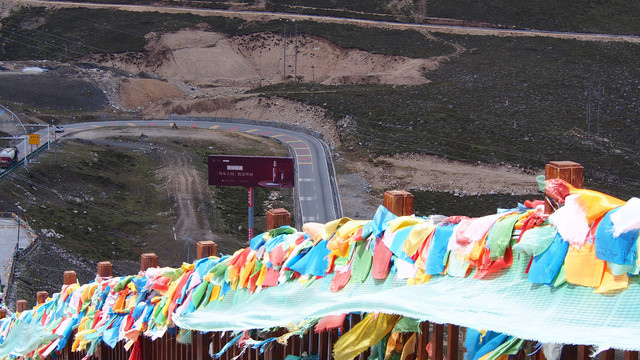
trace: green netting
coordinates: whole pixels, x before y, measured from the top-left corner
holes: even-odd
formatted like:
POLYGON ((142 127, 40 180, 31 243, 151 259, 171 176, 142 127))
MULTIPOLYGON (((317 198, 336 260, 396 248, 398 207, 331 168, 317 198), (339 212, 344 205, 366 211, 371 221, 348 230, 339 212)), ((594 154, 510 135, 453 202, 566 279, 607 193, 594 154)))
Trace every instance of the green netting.
MULTIPOLYGON (((595 234, 595 244, 568 251, 567 237, 584 212, 553 219, 558 232, 546 249, 530 246, 530 252, 540 254, 532 260, 530 274, 525 273, 532 255, 515 252, 509 239, 536 240, 546 218, 541 207, 530 208, 526 206, 475 219, 453 217, 435 225, 432 219, 395 216, 381 206, 371 221, 354 223, 340 219, 324 225, 322 240, 304 233, 282 234, 262 234, 251 240, 250 246, 229 256, 205 258, 178 268, 150 268, 136 276, 96 279, 93 283, 65 285, 61 291, 33 309, 0 320, 0 340, 3 344, 2 354, 25 354, 36 346, 38 353, 46 353, 57 345, 49 339, 36 338, 43 330, 37 325, 31 330, 22 327, 28 324, 43 324, 49 333, 73 335, 74 348, 92 353, 100 342, 113 346, 119 341, 128 341, 127 332, 131 330, 153 339, 161 337, 168 329, 177 325, 181 330, 217 331, 261 329, 294 325, 289 335, 307 329, 323 316, 356 312, 378 312, 502 333, 519 338, 548 343, 582 344, 640 351, 640 313, 635 305, 639 295, 638 276, 623 274, 617 278, 605 269, 606 264, 627 265, 637 259, 637 208, 626 205, 619 210, 628 212, 632 229, 615 238, 611 233, 618 226, 628 230, 628 223, 604 225, 618 210, 609 211, 599 226, 587 230, 595 234), (500 216, 518 216, 517 224, 507 226, 499 220, 500 216), (28 339, 19 338, 23 332, 37 335, 28 339), (583 278, 587 278, 591 287, 581 286, 583 278), (553 283, 554 287, 535 283, 553 283), (430 278, 426 274, 442 274, 430 278)), ((243 340, 244 346, 263 346, 276 338, 243 340)), ((58 345, 64 348, 69 338, 63 337, 58 345)), ((590 212, 599 211, 597 206, 588 207, 590 212)), ((555 230, 544 236, 548 240, 555 230)), ((565 206, 552 216, 565 211, 565 206)))
POLYGON ((566 284, 559 287, 531 284, 524 273, 530 258, 516 255, 513 266, 507 271, 497 274, 489 279, 458 278, 449 276, 435 276, 426 284, 411 286, 393 276, 384 281, 377 281, 369 278, 363 283, 351 283, 338 293, 329 291, 332 275, 316 280, 310 287, 297 282, 291 282, 250 295, 244 288, 230 293, 220 302, 212 302, 205 308, 173 319, 178 326, 203 331, 268 328, 326 315, 361 311, 390 313, 440 323, 449 323, 479 329, 491 330, 544 343, 587 344, 629 350, 640 350, 640 311, 636 305, 640 295, 640 287, 634 277, 627 290, 612 296, 594 294, 594 289, 566 284))
POLYGON ((47 332, 45 328, 39 324, 35 324, 17 321, 12 328, 7 337, 0 345, 0 358, 23 356, 33 351, 43 344, 45 344, 60 337, 47 332))

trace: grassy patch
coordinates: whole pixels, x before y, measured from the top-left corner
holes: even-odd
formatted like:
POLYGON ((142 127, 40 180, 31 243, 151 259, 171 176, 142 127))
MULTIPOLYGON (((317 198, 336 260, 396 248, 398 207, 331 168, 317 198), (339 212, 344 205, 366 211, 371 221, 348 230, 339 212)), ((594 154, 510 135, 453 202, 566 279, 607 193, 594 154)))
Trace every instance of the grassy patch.
POLYGON ((328 9, 342 9, 383 13, 387 11, 387 6, 386 8, 387 1, 377 0, 297 0, 274 0, 269 2, 270 6, 286 5, 293 6, 298 6, 319 8, 328 9))
MULTIPOLYGON (((528 1, 524 0, 458 0, 454 1, 444 0, 431 0, 421 9, 419 2, 391 4, 387 1, 375 0, 273 0, 267 2, 267 11, 327 16, 355 18, 390 21, 412 21, 426 17, 448 18, 487 23, 510 27, 560 31, 618 34, 640 34, 640 25, 637 20, 637 15, 640 11, 640 4, 634 1, 616 0, 612 1, 584 0, 575 1, 559 0, 528 1)), ((228 9, 233 2, 213 1, 165 1, 165 5, 212 9, 228 9)), ((151 4, 150 0, 95 0, 96 3, 151 4)), ((237 2, 239 6, 253 4, 237 2)))
POLYGON ((33 106, 46 109, 48 113, 52 110, 60 113, 78 111, 99 111, 109 104, 107 97, 98 86, 88 81, 76 79, 61 78, 53 74, 41 76, 20 75, 16 76, 5 76, 0 84, 0 98, 6 101, 28 105, 34 110, 33 106))
MULTIPOLYGON (((106 139, 107 143, 72 140, 61 143, 57 150, 55 164, 53 150, 40 155, 39 164, 30 164, 28 173, 21 168, 11 175, 0 180, 3 191, 0 202, 2 208, 26 215, 34 229, 52 229, 64 237, 54 240, 58 245, 89 259, 97 261, 116 259, 137 261, 142 252, 155 252, 160 255, 173 248, 181 251, 183 246, 174 242, 171 224, 175 224, 176 214, 172 199, 157 184, 156 172, 163 164, 164 149, 189 152, 203 183, 207 183, 207 166, 206 157, 210 154, 226 154, 287 156, 287 151, 276 142, 258 137, 230 133, 231 140, 220 142, 199 140, 154 138, 152 147, 136 151, 136 138, 118 137, 106 139)), ((207 213, 213 234, 222 238, 221 251, 232 252, 243 246, 247 237, 247 192, 246 188, 211 187, 211 198, 205 200, 203 211, 207 213)), ((292 209, 292 191, 288 189, 278 190, 275 196, 270 189, 255 188, 255 228, 257 233, 266 229, 266 212, 269 206, 292 209)))
POLYGON ((355 144, 376 155, 400 153, 427 153, 471 162, 508 163, 521 167, 538 169, 551 160, 572 160, 585 165, 587 182, 599 186, 606 183, 613 194, 624 198, 637 193, 640 188, 640 156, 640 143, 632 130, 640 108, 636 100, 640 95, 640 87, 636 81, 640 76, 635 60, 640 54, 640 47, 634 44, 586 42, 538 38, 508 38, 441 35, 441 39, 462 44, 468 51, 425 76, 434 82, 421 86, 359 85, 355 86, 281 85, 258 90, 270 95, 276 94, 328 109, 335 122, 349 116, 357 123, 357 128, 348 135, 356 137, 351 143, 348 138, 344 151, 355 144), (591 140, 585 118, 586 89, 600 84, 605 90, 600 102, 600 134, 597 138, 597 101, 592 97, 591 140))
POLYGON ((71 140, 59 146, 56 153, 57 162, 55 164, 53 151, 40 155, 40 164, 29 166, 29 173, 20 168, 12 175, 0 180, 7 191, 0 200, 4 208, 15 209, 17 203, 24 209, 34 229, 51 229, 64 236, 56 241, 62 246, 92 260, 114 259, 118 258, 136 260, 144 249, 147 237, 157 235, 157 226, 167 220, 167 216, 158 215, 169 208, 169 204, 153 186, 155 180, 153 170, 157 165, 154 159, 141 152, 124 151, 71 140))
MULTIPOLYGON (((48 11, 43 8, 23 8, 6 18, 2 19, 0 56, 0 60, 48 59, 62 61, 81 57, 88 54, 144 51, 146 42, 145 35, 151 32, 163 33, 205 25, 209 30, 232 35, 242 35, 265 31, 282 32, 284 25, 288 25, 288 32, 294 32, 294 23, 279 20, 267 22, 247 23, 241 19, 184 14, 167 14, 152 12, 134 12, 82 9, 63 9, 48 11)), ((452 52, 453 48, 442 42, 428 39, 416 31, 393 31, 371 28, 363 28, 347 25, 318 23, 307 21, 298 22, 298 31, 323 37, 346 48, 357 48, 374 53, 420 57, 427 57, 441 55, 452 52)))
MULTIPOLYGON (((39 240, 28 252, 21 255, 16 264, 15 286, 11 290, 12 301, 21 298, 31 298, 36 290, 58 291, 61 285, 63 270, 76 270, 81 283, 89 282, 95 275, 95 261, 111 260, 114 264, 114 274, 120 275, 136 273, 141 252, 154 252, 160 256, 160 266, 178 266, 186 257, 186 242, 174 242, 172 227, 176 219, 174 199, 169 198, 156 176, 156 171, 165 164, 167 153, 188 152, 203 182, 207 181, 207 155, 215 153, 252 155, 259 154, 286 156, 288 151, 278 143, 261 137, 225 132, 220 139, 213 141, 154 137, 145 142, 135 136, 115 136, 95 141, 67 140, 59 144, 56 153, 52 150, 39 154, 39 164, 29 164, 28 173, 22 167, 0 181, 0 208, 25 216, 34 230, 51 229, 64 237, 39 240)), ((210 198, 205 198, 202 210, 210 217, 210 223, 221 253, 228 254, 244 246, 247 240, 247 197, 245 188, 211 187, 210 198)), ((256 189, 255 223, 256 235, 266 228, 265 212, 269 206, 293 209, 291 189, 280 190, 278 200, 266 200, 274 195, 267 189, 256 189)), ((199 239, 193 237, 191 243, 191 259, 195 253, 195 244, 199 239)), ((200 132, 209 130, 180 129, 179 132, 200 132)))
POLYGON ((267 11, 312 15, 338 17, 384 21, 396 21, 396 16, 393 11, 382 2, 365 0, 360 2, 342 1, 311 1, 294 2, 292 1, 272 1, 267 3, 267 11))
POLYGON ((206 24, 211 30, 232 34, 245 22, 240 19, 220 17, 204 17, 188 14, 167 14, 155 12, 133 12, 86 9, 78 8, 49 11, 44 8, 24 8, 3 19, 0 33, 3 37, 0 59, 5 60, 47 59, 62 61, 81 57, 88 54, 99 53, 114 53, 130 51, 143 51, 146 43, 145 35, 151 32, 170 32, 193 27, 197 24, 206 24))
POLYGON ((619 34, 640 34, 640 25, 637 20, 637 15, 640 11, 639 2, 619 0, 610 1, 588 0, 571 1, 567 0, 546 0, 538 1, 516 0, 455 0, 432 0, 427 2, 423 11, 418 2, 400 4, 398 8, 389 6, 389 2, 374 0, 345 1, 341 0, 276 0, 269 3, 270 8, 279 11, 299 13, 300 12, 323 15, 328 13, 333 15, 358 18, 379 19, 384 14, 393 15, 402 21, 411 21, 415 18, 429 17, 450 18, 478 22, 482 22, 511 27, 561 31, 619 34))
POLYGON ((473 195, 461 196, 443 192, 412 190, 411 192, 414 196, 414 208, 417 216, 424 216, 438 214, 448 216, 461 215, 473 217, 483 216, 496 213, 498 208, 515 208, 518 204, 528 200, 542 199, 542 196, 523 196, 503 194, 485 195, 473 195))
POLYGON ((432 0, 428 2, 427 11, 429 16, 444 17, 476 21, 480 21, 526 28, 562 31, 622 34, 640 34, 640 25, 637 20, 637 15, 640 11, 640 3, 633 1, 616 0, 612 1, 586 0, 573 1, 565 0, 546 0, 538 1, 516 0, 458 0, 454 1, 444 0, 432 0))

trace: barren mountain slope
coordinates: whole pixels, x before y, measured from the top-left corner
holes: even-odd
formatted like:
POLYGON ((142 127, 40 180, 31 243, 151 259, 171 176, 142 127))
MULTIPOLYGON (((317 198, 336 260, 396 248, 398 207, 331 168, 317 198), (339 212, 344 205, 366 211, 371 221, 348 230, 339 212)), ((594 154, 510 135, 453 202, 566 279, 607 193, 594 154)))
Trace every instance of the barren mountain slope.
POLYGON ((406 57, 371 54, 357 49, 347 49, 315 36, 300 34, 297 39, 288 39, 284 50, 282 36, 272 33, 258 33, 244 36, 230 37, 217 33, 199 30, 184 30, 160 36, 154 33, 148 35, 147 53, 104 54, 93 56, 87 60, 135 73, 141 71, 161 78, 170 80, 178 86, 245 89, 257 86, 281 82, 283 77, 283 56, 286 52, 286 76, 298 78, 306 82, 313 81, 324 84, 378 83, 405 85, 415 85, 429 82, 422 75, 422 69, 433 67, 440 59, 411 59, 406 57))

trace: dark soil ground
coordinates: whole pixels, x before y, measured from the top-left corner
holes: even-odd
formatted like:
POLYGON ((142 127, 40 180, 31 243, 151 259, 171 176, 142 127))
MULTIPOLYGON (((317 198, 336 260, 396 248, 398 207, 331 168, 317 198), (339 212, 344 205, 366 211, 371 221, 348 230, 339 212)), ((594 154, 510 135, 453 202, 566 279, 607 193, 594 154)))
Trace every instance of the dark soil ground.
POLYGON ((71 77, 62 70, 54 69, 44 74, 35 75, 19 74, 8 74, 0 72, 0 98, 6 101, 28 105, 34 107, 40 107, 56 111, 85 111, 92 112, 104 109, 108 104, 108 99, 99 87, 89 81, 71 77))

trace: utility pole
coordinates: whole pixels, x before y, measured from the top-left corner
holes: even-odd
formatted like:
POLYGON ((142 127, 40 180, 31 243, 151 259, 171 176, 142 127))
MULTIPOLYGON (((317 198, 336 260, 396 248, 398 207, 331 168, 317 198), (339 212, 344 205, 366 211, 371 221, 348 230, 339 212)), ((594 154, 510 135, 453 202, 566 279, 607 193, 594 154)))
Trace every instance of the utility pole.
POLYGON ((591 100, 592 91, 589 87, 586 91, 587 102, 586 109, 586 122, 588 134, 588 137, 591 138, 591 124, 590 120, 591 100))
POLYGON ((292 36, 287 34, 286 25, 283 26, 283 32, 282 36, 283 40, 283 82, 285 82, 287 77, 287 66, 286 64, 287 56, 294 56, 294 72, 293 76, 295 81, 297 78, 297 62, 298 46, 298 42, 297 23, 294 26, 295 37, 294 44, 294 54, 291 55, 287 55, 287 45, 288 39, 292 36))
POLYGON ((296 23, 294 29, 295 35, 294 62, 294 78, 297 82, 297 65, 298 45, 298 38, 297 25, 296 23))
POLYGON ((283 82, 287 81, 286 80, 286 44, 287 40, 286 33, 286 25, 284 25, 283 32, 283 82))
POLYGON ((189 234, 187 237, 187 263, 191 262, 190 261, 190 246, 191 238, 189 234))
POLYGON ((29 155, 27 151, 27 144, 29 141, 29 135, 27 134, 25 135, 24 136, 24 142, 23 140, 24 146, 24 155, 23 162, 25 170, 28 172, 27 164, 28 156, 29 155))
POLYGON ((54 124, 54 120, 52 117, 51 121, 52 125, 51 123, 54 133, 54 164, 57 163, 57 143, 56 145, 57 137, 57 133, 54 124))
POLYGON ((587 98, 586 111, 586 119, 588 134, 589 138, 591 138, 591 106, 592 98, 595 98, 597 101, 597 136, 601 135, 600 134, 600 107, 602 98, 604 95, 604 88, 599 81, 597 86, 593 86, 590 82, 589 86, 585 92, 587 98))
MULTIPOLYGON (((48 123, 46 124, 27 124, 31 129, 33 132, 33 127, 46 127, 47 129, 47 149, 51 148, 50 147, 50 136, 49 125, 48 123)), ((26 147, 26 142, 25 144, 25 165, 26 163, 27 158, 26 147)), ((29 156, 33 151, 33 145, 31 145, 31 151, 29 152, 29 156)), ((27 134, 25 142, 26 141, 28 141, 29 137, 27 134)), ((40 145, 38 143, 36 150, 38 149, 40 145)), ((38 162, 38 158, 36 158, 36 162, 38 162)))
POLYGON ((597 135, 600 136, 600 108, 602 97, 603 95, 604 97, 604 88, 599 81, 599 85, 596 89, 596 95, 598 103, 597 104, 597 135))

